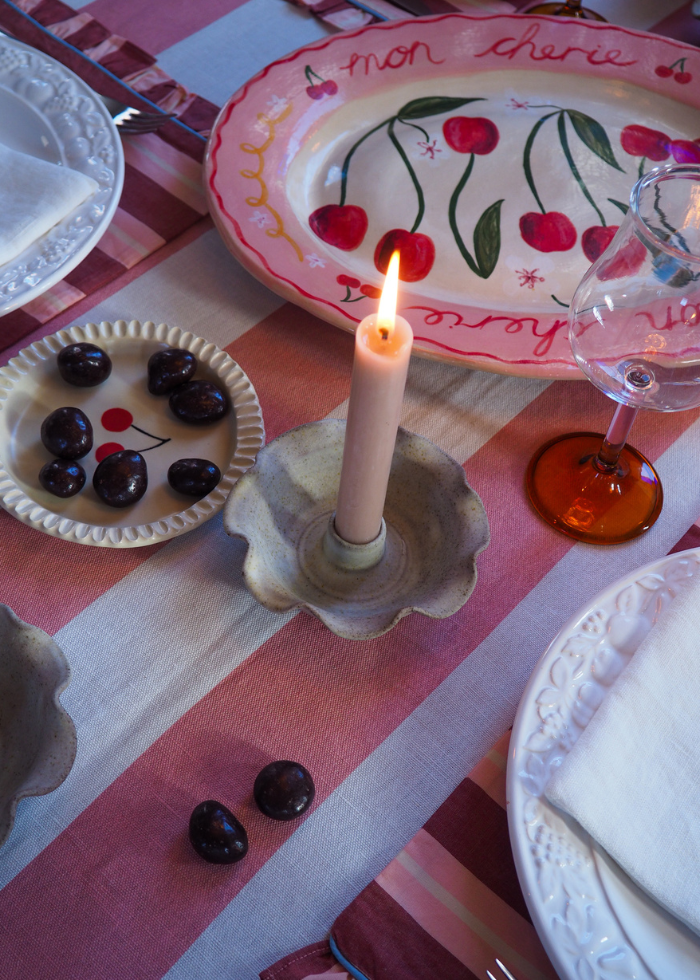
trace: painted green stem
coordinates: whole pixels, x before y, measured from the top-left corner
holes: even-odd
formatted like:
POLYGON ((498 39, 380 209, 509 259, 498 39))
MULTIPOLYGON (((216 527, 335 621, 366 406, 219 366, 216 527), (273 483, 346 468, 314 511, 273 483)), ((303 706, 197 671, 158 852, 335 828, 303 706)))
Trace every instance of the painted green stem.
POLYGON ((396 117, 392 117, 384 121, 372 129, 357 141, 351 148, 344 160, 342 168, 341 179, 341 185, 340 206, 344 206, 347 192, 347 179, 350 162, 352 157, 361 144, 374 133, 386 126, 395 122, 396 117))
POLYGON ((558 125, 558 130, 562 148, 570 169, 582 192, 596 212, 603 228, 606 224, 603 214, 596 204, 582 178, 577 168, 570 151, 566 129, 566 123, 565 112, 559 114, 558 125))
POLYGON ((420 126, 416 124, 403 119, 399 119, 400 122, 417 130, 424 136, 426 142, 429 142, 429 133, 420 126))
POLYGON ((389 122, 388 130, 388 134, 393 144, 400 156, 407 169, 415 188, 418 200, 418 210, 416 218, 410 231, 413 233, 418 229, 423 218, 425 210, 425 202, 423 192, 414 170, 404 150, 395 134, 395 124, 397 117, 393 117, 389 122))
POLYGON ((541 118, 537 123, 536 123, 527 139, 524 150, 523 159, 523 168, 527 182, 540 210, 544 214, 546 211, 537 192, 532 174, 530 159, 533 144, 537 134, 545 122, 559 113, 553 112, 541 118))
POLYGON ((476 262, 469 252, 464 243, 458 228, 456 215, 457 207, 460 195, 469 178, 474 165, 475 155, 472 153, 468 164, 461 179, 455 188, 450 200, 448 213, 450 226, 457 245, 470 270, 477 275, 481 277, 481 272, 476 262))

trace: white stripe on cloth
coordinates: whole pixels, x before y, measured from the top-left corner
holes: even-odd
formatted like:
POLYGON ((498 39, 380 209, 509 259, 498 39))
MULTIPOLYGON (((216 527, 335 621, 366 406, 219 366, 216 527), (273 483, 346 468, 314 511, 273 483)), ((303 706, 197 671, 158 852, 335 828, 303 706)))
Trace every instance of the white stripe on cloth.
POLYGON ((164 980, 207 980, 216 975, 256 980, 260 971, 296 949, 325 938, 337 915, 398 853, 510 725, 524 687, 536 663, 564 622, 605 586, 638 567, 667 553, 700 513, 700 483, 697 478, 697 460, 700 456, 700 422, 694 423, 656 463, 670 502, 651 531, 631 543, 605 549, 578 543, 450 676, 350 775, 271 858, 165 976, 164 980), (517 637, 517 657, 512 648, 517 637))
MULTIPOLYGON (((281 0, 249 0, 244 4, 159 54, 158 66, 193 92, 221 106, 250 78, 271 62, 302 46, 335 33, 306 11, 281 0)), ((286 92, 277 92, 280 97, 286 92)))
POLYGON ((254 279, 230 254, 216 231, 211 230, 139 277, 82 316, 80 322, 114 321, 119 319, 162 322, 188 330, 222 347, 226 346, 283 305, 285 301, 254 279))
MULTIPOLYGON (((0 865, 0 888, 6 884, 192 705, 292 617, 272 614, 256 603, 242 585, 243 544, 225 536, 218 516, 202 527, 174 540, 106 592, 55 635, 72 666, 72 681, 61 699, 76 723, 79 735, 78 757, 69 778, 54 794, 22 802, 13 834, 3 849, 0 865), (134 642, 133 623, 138 623, 143 642, 134 642), (183 601, 188 603, 187 618, 182 615, 183 601)), ((455 458, 466 459, 534 398, 545 383, 485 374, 425 361, 412 364, 406 400, 407 418, 428 436, 441 434, 455 458), (431 419, 439 414, 439 434, 431 419), (478 406, 466 418, 466 405, 478 406)), ((187 263, 181 263, 169 275, 187 274, 187 263)), ((121 292, 140 286, 150 272, 121 292)), ((180 320, 178 326, 190 327, 189 321, 180 320)))

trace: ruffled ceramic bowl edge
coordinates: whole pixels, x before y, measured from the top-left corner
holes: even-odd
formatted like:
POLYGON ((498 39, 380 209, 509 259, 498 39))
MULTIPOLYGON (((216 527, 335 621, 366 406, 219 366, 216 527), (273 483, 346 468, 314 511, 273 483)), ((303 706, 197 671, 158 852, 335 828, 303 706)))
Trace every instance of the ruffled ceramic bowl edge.
POLYGON ((22 621, 10 607, 0 603, 0 615, 4 615, 20 630, 27 630, 36 636, 52 657, 57 676, 50 696, 47 700, 47 716, 41 745, 27 774, 27 780, 9 795, 6 801, 0 801, 0 848, 7 841, 13 829, 18 805, 21 800, 33 796, 45 795, 57 789, 69 775, 75 760, 77 749, 77 732, 73 721, 59 700, 70 681, 71 673, 69 664, 62 650, 51 637, 39 628, 22 621))

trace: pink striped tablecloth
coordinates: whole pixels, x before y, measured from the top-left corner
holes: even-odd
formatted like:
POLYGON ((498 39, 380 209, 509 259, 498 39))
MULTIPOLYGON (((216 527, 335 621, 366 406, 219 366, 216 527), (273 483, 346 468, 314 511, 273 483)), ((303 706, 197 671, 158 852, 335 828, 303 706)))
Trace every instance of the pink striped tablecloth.
MULTIPOLYGON (((700 514, 700 411, 643 415, 634 428, 633 443, 657 463, 667 496, 664 511, 648 535, 605 551, 571 541, 540 523, 526 502, 522 482, 528 458, 543 441, 569 429, 604 429, 610 414, 608 401, 587 383, 519 380, 413 359, 401 423, 434 441, 460 462, 488 512, 493 542, 478 561, 479 583, 468 605, 446 621, 410 616, 384 637, 359 644, 337 638, 307 614, 274 614, 256 604, 242 583, 243 544, 226 537, 219 517, 161 546, 116 550, 85 547, 42 535, 0 510, 0 600, 54 636, 72 666, 72 680, 61 699, 78 727, 78 755, 70 775, 56 792, 20 803, 13 833, 0 852, 0 980, 211 980, 214 976, 249 980, 301 947, 325 941, 334 922, 431 819, 510 724, 531 669, 563 622, 602 587, 671 549, 700 514), (312 771, 318 791, 305 819, 285 825, 264 818, 250 798, 255 775, 268 761, 295 758, 312 771), (186 841, 192 807, 210 797, 231 807, 248 830, 251 851, 234 867, 207 866, 186 841)), ((99 248, 54 291, 0 320, 4 363, 22 345, 69 324, 132 318, 168 322, 224 347, 249 375, 260 397, 268 440, 302 422, 346 415, 353 339, 271 293, 233 261, 207 217, 199 179, 203 140, 217 106, 271 60, 328 34, 327 24, 283 0, 76 0, 69 6, 56 0, 0 0, 0 25, 64 60, 105 93, 177 107, 180 118, 157 135, 124 141, 129 173, 119 212, 99 248), (115 77, 102 89, 103 75, 72 48, 107 66, 115 77)), ((662 17, 670 34, 690 6, 676 1, 614 0, 633 27, 652 27, 662 17)), ((504 936, 509 915, 494 915, 489 928, 504 936)))
MULTIPOLYGON (((402 850, 349 905, 332 925, 330 938, 310 945, 287 955, 260 974, 261 980, 319 980, 327 975, 339 980, 437 980, 476 980, 494 968, 496 957, 524 980, 556 980, 557 976, 540 942, 520 888, 510 846, 506 812, 506 770, 510 732, 504 734, 402 850)), ((668 552, 675 553, 700 546, 700 518, 668 552)))

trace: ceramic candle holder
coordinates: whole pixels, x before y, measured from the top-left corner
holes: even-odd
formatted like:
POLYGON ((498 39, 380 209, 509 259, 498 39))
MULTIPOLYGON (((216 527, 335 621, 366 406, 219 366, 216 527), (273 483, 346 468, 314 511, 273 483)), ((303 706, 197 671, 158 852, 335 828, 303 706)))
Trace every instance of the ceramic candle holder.
POLYGON ((332 520, 337 496, 345 433, 344 421, 328 420, 307 424, 283 434, 261 450, 253 467, 241 478, 231 492, 224 509, 224 526, 228 534, 243 538, 249 545, 243 569, 246 585, 257 600, 269 610, 281 612, 300 606, 318 617, 335 634, 350 639, 369 639, 385 633, 410 611, 436 618, 449 617, 464 605, 476 585, 476 557, 489 543, 488 521, 479 496, 467 485, 462 467, 429 440, 399 428, 392 464, 380 540, 366 545, 349 545, 333 533, 332 520))

